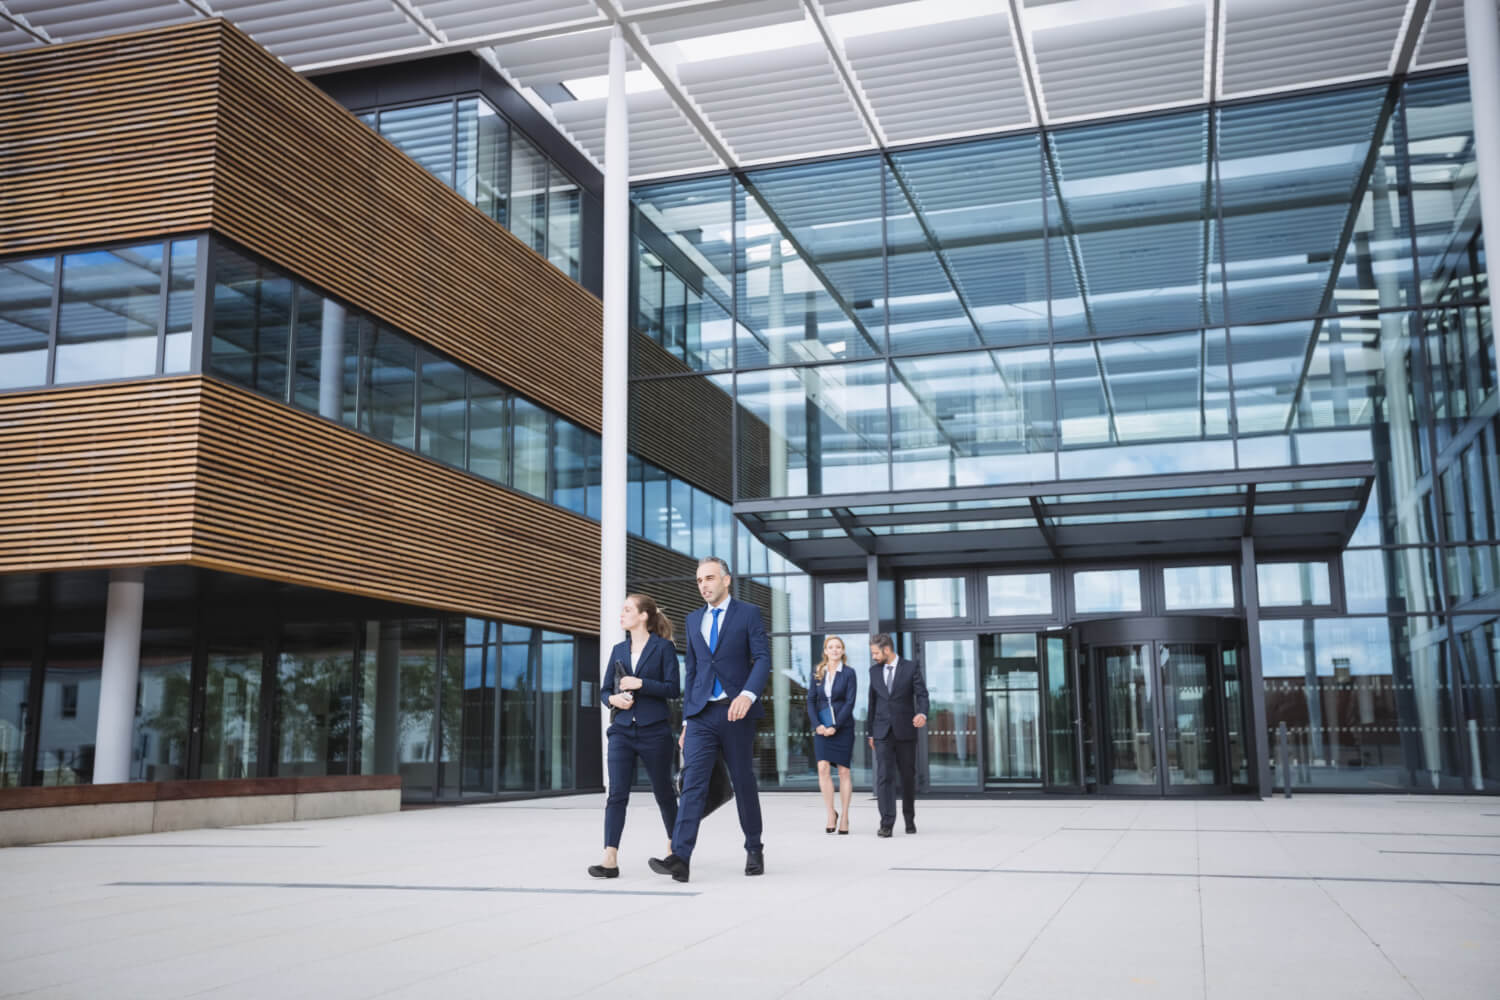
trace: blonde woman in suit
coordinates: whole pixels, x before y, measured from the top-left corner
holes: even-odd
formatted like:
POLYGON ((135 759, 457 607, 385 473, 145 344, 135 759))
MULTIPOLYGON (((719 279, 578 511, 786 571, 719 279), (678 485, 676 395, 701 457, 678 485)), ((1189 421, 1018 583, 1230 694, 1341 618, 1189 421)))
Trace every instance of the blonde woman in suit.
POLYGON ((826 833, 849 834, 849 812, 853 789, 850 769, 854 740, 854 713, 858 686, 856 673, 848 664, 844 642, 838 636, 829 636, 824 642, 822 658, 815 668, 807 700, 808 715, 814 727, 819 786, 827 811, 826 833), (832 770, 837 767, 842 811, 835 809, 832 770))

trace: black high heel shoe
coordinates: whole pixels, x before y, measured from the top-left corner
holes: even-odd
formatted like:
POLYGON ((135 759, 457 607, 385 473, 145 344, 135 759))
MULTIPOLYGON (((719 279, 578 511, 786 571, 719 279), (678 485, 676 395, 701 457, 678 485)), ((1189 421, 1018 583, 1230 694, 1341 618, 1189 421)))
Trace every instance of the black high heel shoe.
POLYGON ((836 810, 835 813, 834 826, 829 826, 824 829, 827 834, 835 834, 839 815, 836 810))

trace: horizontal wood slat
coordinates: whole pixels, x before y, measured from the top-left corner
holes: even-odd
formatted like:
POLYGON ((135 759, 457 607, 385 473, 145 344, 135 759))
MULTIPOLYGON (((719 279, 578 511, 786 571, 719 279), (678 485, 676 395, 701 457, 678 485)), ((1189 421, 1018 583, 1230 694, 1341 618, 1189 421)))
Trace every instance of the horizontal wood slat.
POLYGON ((0 573, 127 565, 178 563, 411 604, 591 634, 597 630, 598 524, 211 378, 188 377, 0 396, 0 573))
POLYGON ((595 431, 600 430, 601 302, 231 25, 216 18, 122 36, 0 53, 0 255, 211 229, 595 431))

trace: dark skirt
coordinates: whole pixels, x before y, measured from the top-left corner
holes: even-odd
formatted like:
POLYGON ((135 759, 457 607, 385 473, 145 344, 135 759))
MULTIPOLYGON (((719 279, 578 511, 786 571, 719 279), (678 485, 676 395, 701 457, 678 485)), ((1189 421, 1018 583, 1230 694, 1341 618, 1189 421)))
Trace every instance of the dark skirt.
POLYGON ((815 756, 818 761, 826 761, 834 765, 847 767, 851 765, 855 733, 855 727, 851 725, 838 730, 834 736, 828 738, 814 733, 815 756))

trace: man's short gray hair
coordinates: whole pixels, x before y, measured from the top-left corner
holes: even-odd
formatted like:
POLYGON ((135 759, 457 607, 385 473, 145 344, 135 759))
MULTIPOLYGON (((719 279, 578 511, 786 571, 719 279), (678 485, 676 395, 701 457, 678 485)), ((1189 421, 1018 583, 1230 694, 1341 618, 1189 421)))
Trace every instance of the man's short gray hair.
POLYGON ((724 576, 732 576, 728 562, 722 558, 717 556, 706 556, 698 560, 698 565, 700 568, 704 565, 712 563, 716 563, 724 576))

